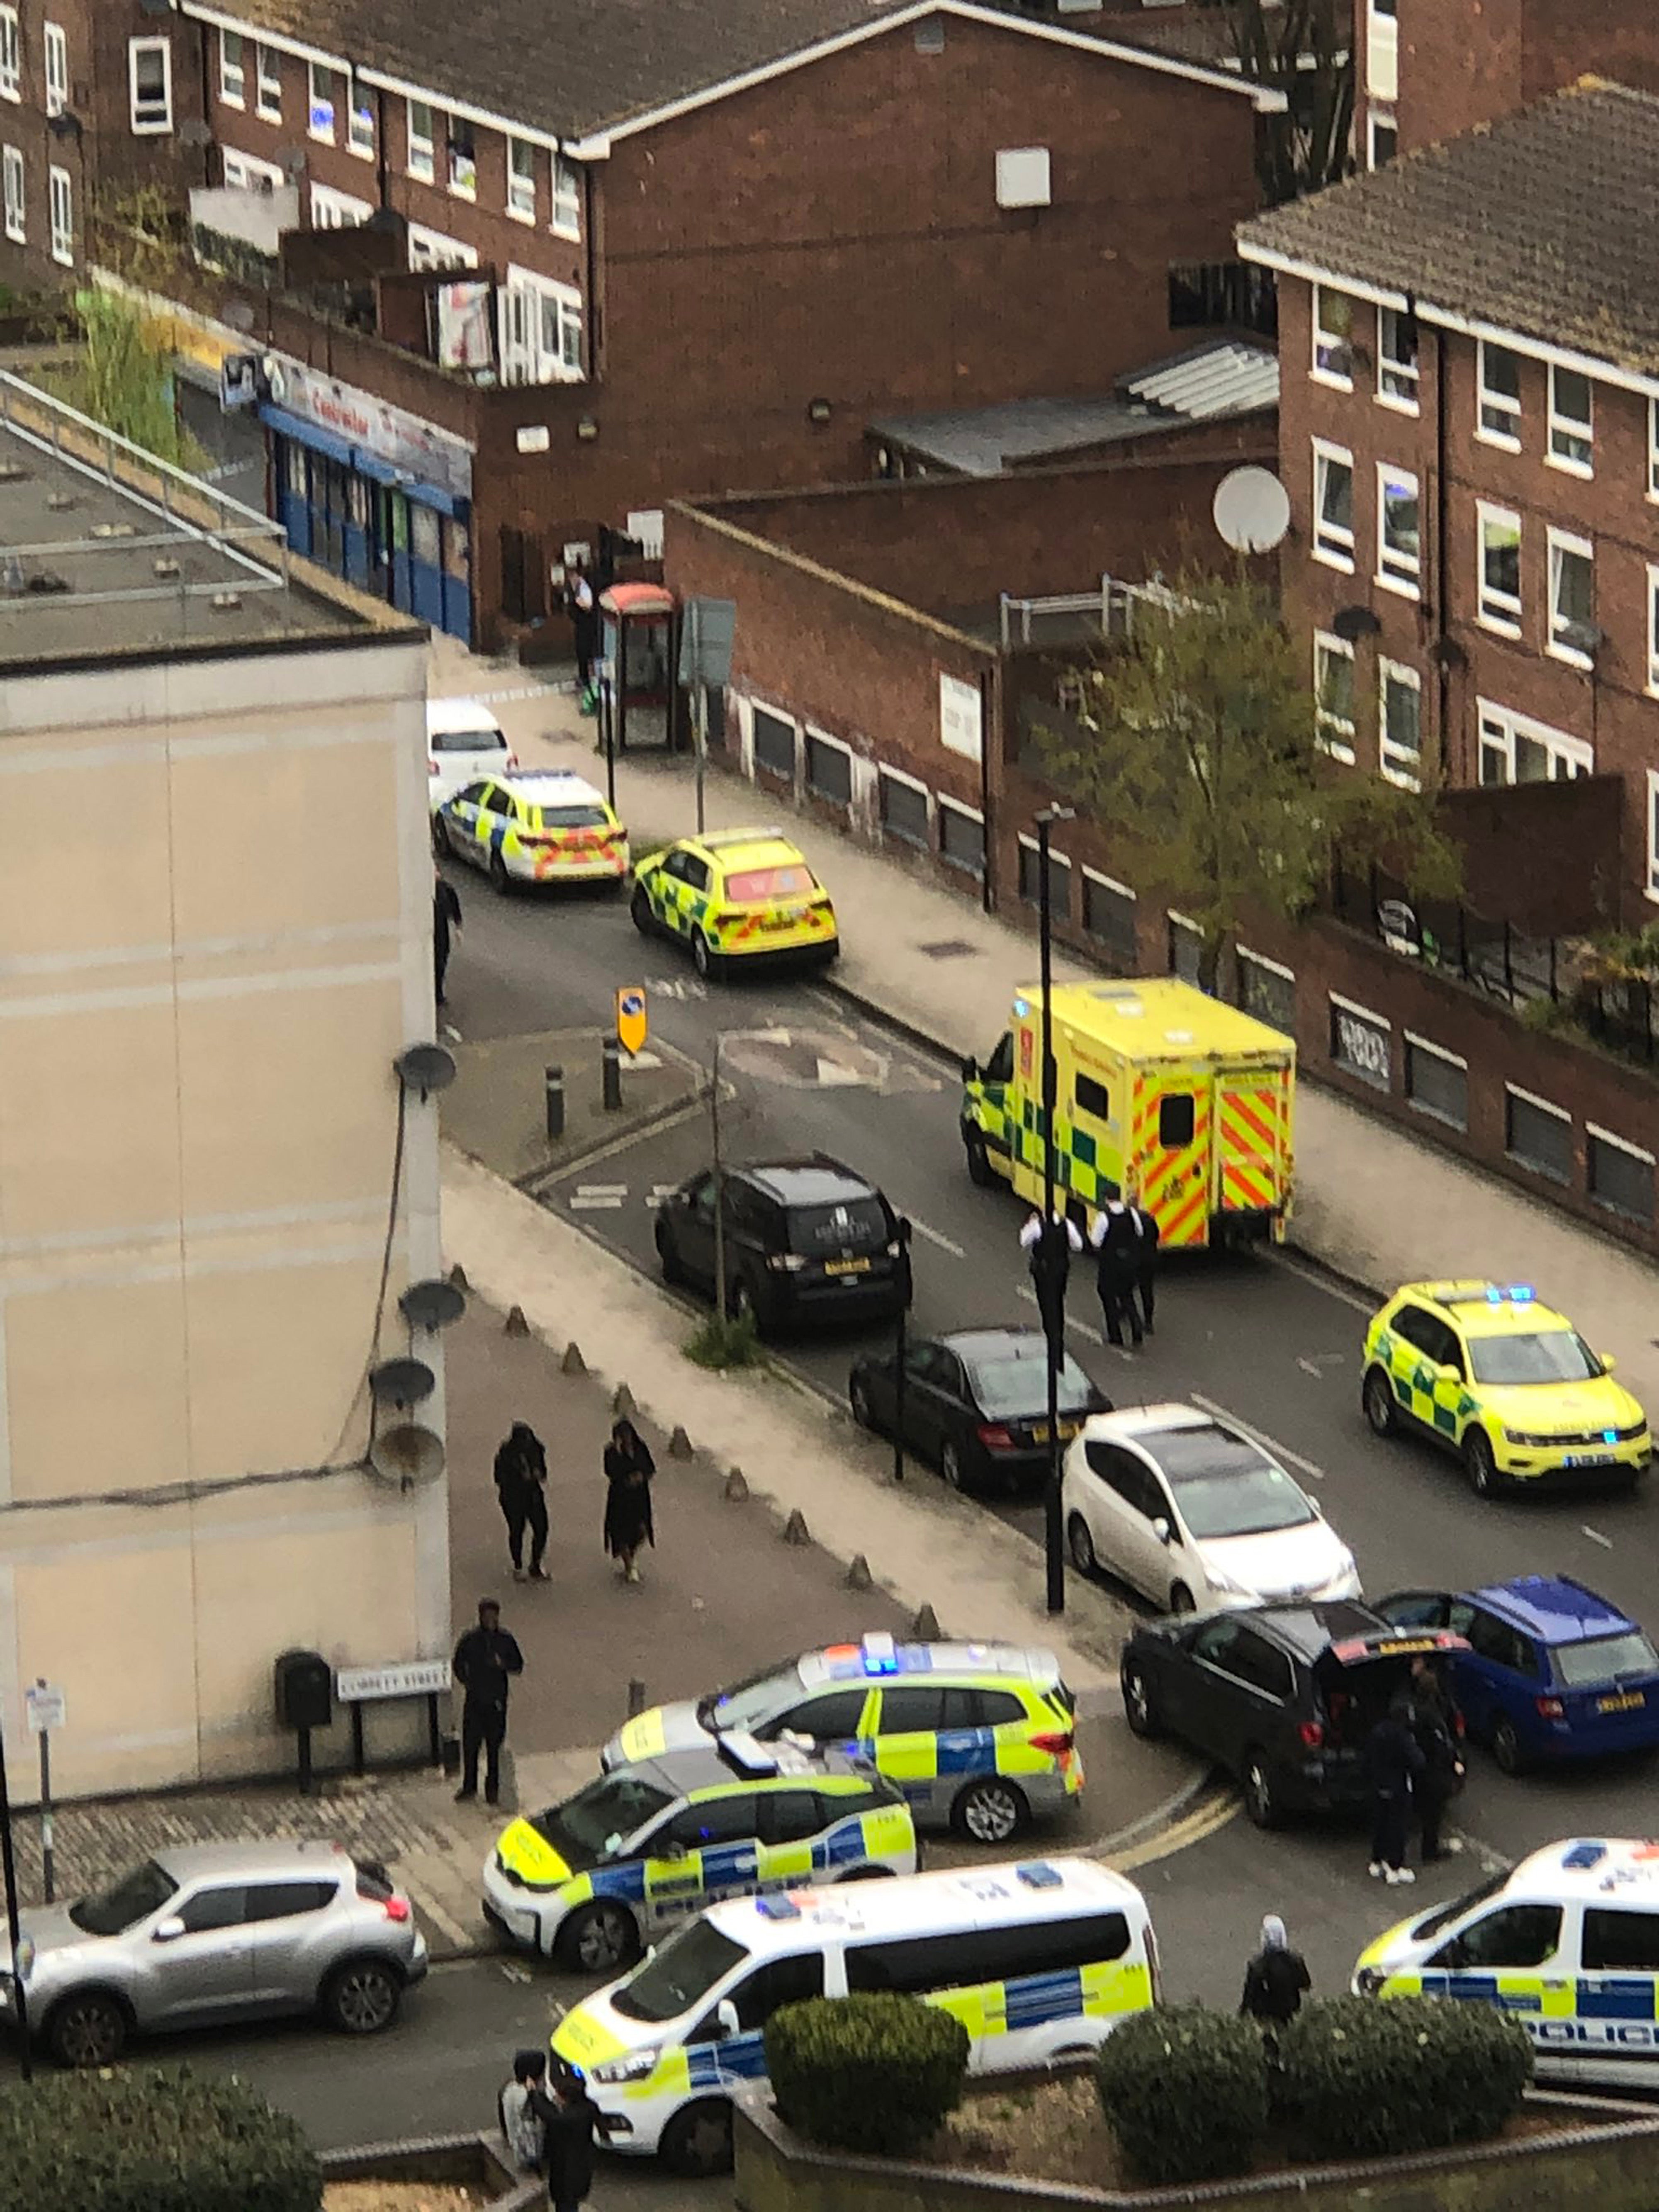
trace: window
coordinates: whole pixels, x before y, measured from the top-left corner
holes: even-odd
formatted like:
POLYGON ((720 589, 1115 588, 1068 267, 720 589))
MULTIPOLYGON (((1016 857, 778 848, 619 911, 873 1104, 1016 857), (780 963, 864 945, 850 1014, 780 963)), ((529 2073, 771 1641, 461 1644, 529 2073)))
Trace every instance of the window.
MULTIPOLYGON (((476 266, 477 258, 475 249, 441 234, 411 224, 407 230, 410 266, 412 270, 426 270, 436 269, 463 269, 476 266)), ((526 380, 509 376, 508 380, 526 380)))
POLYGON ((245 1917, 250 1922, 273 1921, 320 1911, 335 1900, 339 1887, 337 1881, 323 1880, 302 1880, 253 1884, 247 1890, 245 1917))
POLYGON ((1408 1031, 1405 1037, 1404 1081, 1406 1097, 1419 1110, 1461 1131, 1468 1128, 1468 1060, 1408 1031))
POLYGON ((1315 285, 1313 299, 1313 374, 1321 380, 1352 390, 1353 301, 1348 295, 1322 285, 1315 285))
POLYGON ((3 208, 5 236, 13 242, 26 243, 26 203, 24 157, 20 149, 7 144, 0 155, 0 173, 3 179, 3 208))
POLYGON ((1589 667, 1600 636, 1595 627, 1594 549, 1590 541, 1552 529, 1548 534, 1550 653, 1580 666, 1589 667))
MULTIPOLYGON (((1646 894, 1650 899, 1659 900, 1659 772, 1650 769, 1647 772, 1646 836, 1647 853, 1647 869, 1646 894)), ((20 167, 20 226, 21 222, 21 171, 20 167)), ((9 224, 9 203, 8 199, 8 221, 9 224)))
POLYGON ((283 172, 275 165, 260 161, 249 155, 226 151, 222 157, 222 174, 224 185, 270 196, 283 185, 283 172))
POLYGON ((944 860, 975 877, 983 878, 986 865, 983 815, 940 796, 938 806, 940 855, 944 860))
POLYGON ((1395 159, 1398 145, 1398 132, 1396 118, 1393 112, 1372 108, 1368 116, 1369 167, 1374 171, 1395 159))
POLYGON ((362 158, 373 159, 376 149, 376 113, 373 92, 354 78, 349 83, 348 92, 347 143, 349 151, 362 158))
POLYGON ((1158 1109, 1158 1144, 1165 1150, 1179 1151, 1188 1149, 1194 1142, 1195 1131, 1195 1100, 1191 1093, 1170 1091, 1160 1097, 1158 1109))
POLYGON ((809 729, 805 744, 805 780, 809 791, 842 807, 851 806, 853 793, 852 756, 850 749, 809 729))
POLYGON ((62 26, 49 21, 43 25, 43 45, 46 88, 45 111, 49 118, 65 112, 69 105, 69 74, 67 35, 62 26))
POLYGON ((1587 1152, 1588 1187, 1591 1199, 1607 1210, 1639 1224, 1651 1224, 1655 1211, 1655 1161, 1653 1154, 1593 1124, 1587 1124, 1587 1152))
POLYGON ((1571 779, 1594 772, 1594 756, 1591 747, 1577 738, 1481 701, 1480 708, 1480 781, 1484 785, 1571 779))
POLYGON ((1410 668, 1385 659, 1379 662, 1379 761, 1382 775, 1388 780, 1412 790, 1419 787, 1421 765, 1421 689, 1419 675, 1410 668))
POLYGON ((666 1826, 650 1839, 653 1850, 675 1849, 690 1851, 720 1844, 750 1840, 757 1834, 757 1808, 754 1795, 736 1791, 730 1795, 687 1806, 675 1814, 666 1826))
POLYGON ((1079 1073, 1075 1078, 1074 1101, 1077 1109, 1108 1124, 1113 1120, 1110 1096, 1105 1086, 1091 1077, 1079 1073))
POLYGON ((169 132, 173 128, 170 41, 165 38, 136 38, 129 41, 131 125, 133 135, 152 135, 169 132))
POLYGON ((1659 1973, 1659 1915, 1642 1911, 1623 1911, 1591 1905, 1586 1908, 1583 1918, 1580 1965, 1584 1972, 1608 1971, 1619 1972, 1659 1973))
POLYGON ((1518 514, 1480 503, 1477 507, 1480 544, 1479 614, 1481 624, 1510 636, 1518 637, 1522 632, 1521 562, 1521 519, 1518 514))
POLYGON ((186 1932, 191 1934, 216 1931, 242 1924, 246 1918, 246 1890, 240 1884, 198 1891, 185 1901, 179 1914, 186 1932))
POLYGON ((1548 457, 1552 464, 1587 477, 1593 473, 1593 390, 1589 377, 1578 371, 1552 365, 1549 371, 1549 422, 1548 457))
POLYGON ((500 293, 503 380, 514 385, 578 381, 583 377, 582 309, 580 295, 571 289, 509 264, 507 284, 500 293))
POLYGON ((1372 100, 1392 100, 1398 96, 1398 44, 1397 0, 1370 0, 1367 12, 1366 88, 1372 100))
POLYGON ((447 181, 451 196, 467 200, 476 200, 477 181, 476 149, 469 127, 452 117, 449 122, 449 136, 447 143, 447 181))
MULTIPOLYGON (((1070 860, 1050 847, 1048 860, 1048 897, 1052 915, 1060 921, 1070 918, 1072 869, 1070 860)), ((1018 842, 1018 888, 1020 898, 1031 905, 1039 905, 1041 898, 1040 848, 1036 841, 1022 836, 1018 842)))
POLYGON ((1380 464, 1377 470, 1378 501, 1378 582, 1401 589, 1407 596, 1418 597, 1420 571, 1419 502, 1418 477, 1387 464, 1380 464))
POLYGON ((433 182, 435 173, 435 144, 433 111, 428 102, 410 99, 406 102, 406 166, 409 175, 426 182, 433 182))
POLYGON ((736 1987, 732 1996, 742 2031, 753 2033, 763 2028, 774 2012, 786 2005, 821 1998, 823 1992, 823 1961, 821 1953, 776 1959, 757 1968, 736 1987))
POLYGON ((1415 314, 1387 307, 1379 307, 1377 313, 1377 392, 1380 398, 1415 414, 1419 410, 1419 334, 1415 314))
POLYGON ((507 211, 516 219, 533 222, 536 212, 536 188, 535 149, 529 141, 511 136, 507 140, 507 211))
POLYGON ((860 1686, 854 1689, 839 1690, 812 1699, 787 1714, 764 1732, 768 1740, 786 1729, 803 1735, 817 1745, 856 1740, 867 1697, 867 1687, 860 1686))
POLYGON ((313 184, 311 193, 313 226, 319 230, 358 227, 368 221, 374 211, 371 204, 334 189, 313 184))
POLYGON ((1540 1097, 1505 1084, 1505 1151, 1512 1158, 1531 1170, 1564 1185, 1571 1183, 1573 1165, 1571 1118, 1566 1112, 1540 1097))
POLYGON ((581 233, 582 173, 560 155, 554 156, 551 228, 559 235, 578 240, 581 233))
POLYGON ((793 784, 796 770, 796 731, 793 723, 757 705, 752 707, 753 748, 754 766, 793 784))
POLYGON ((1647 687, 1650 692, 1659 693, 1659 568, 1650 566, 1647 571, 1648 610, 1648 662, 1647 687))
POLYGON ((238 107, 245 106, 246 82, 245 46, 242 33, 222 29, 219 35, 219 95, 222 103, 238 107))
POLYGON ((1085 868, 1083 872, 1083 928, 1106 950, 1110 958, 1123 970, 1133 973, 1137 961, 1136 895, 1130 888, 1085 868))
POLYGON ((259 43, 256 47, 256 111, 262 118, 279 122, 282 117, 282 87, 281 58, 276 50, 259 43))
POLYGON ((944 1692, 939 1686, 920 1684, 903 1684, 883 1688, 878 1726, 881 1735, 937 1731, 945 1725, 944 1692))
POLYGON ((1478 348, 1479 410, 1478 435, 1485 441, 1513 451, 1520 451, 1521 398, 1519 357, 1510 349, 1481 340, 1478 348))
POLYGON ((313 138, 331 144, 335 142, 337 83, 335 73, 325 66, 313 63, 308 65, 308 132, 313 138))
POLYGON ((1193 921, 1173 910, 1166 910, 1168 973, 1197 988, 1200 987, 1203 952, 1202 933, 1193 921))
POLYGON ((1271 1645, 1264 1638, 1248 1630, 1242 1630, 1228 1652, 1225 1662, 1228 1672, 1249 1686, 1282 1702, 1290 1696, 1294 1680, 1289 1656, 1271 1645))
POLYGON ((927 787, 884 767, 878 773, 878 787, 879 817, 884 834, 927 849, 931 844, 931 815, 927 787))
POLYGON ((1353 645, 1330 634, 1316 633, 1314 641, 1314 689, 1316 714, 1317 741, 1322 749, 1340 761, 1352 765, 1355 761, 1355 669, 1353 645))
POLYGON ((1331 1060, 1340 1067, 1384 1092, 1391 1089, 1391 1030, 1386 1019, 1334 994, 1329 994, 1331 1060))
POLYGON ((1559 1945, 1562 1915, 1559 1906, 1543 1905, 1515 1905, 1501 1908, 1473 1923, 1427 1962, 1431 1967, 1525 1968, 1540 1966, 1553 1958, 1559 1945))
POLYGON ((1294 970, 1249 951, 1241 945, 1237 949, 1239 1003, 1243 1012, 1291 1036, 1295 1033, 1296 993, 1294 970))
POLYGON ((1314 556, 1331 566, 1352 574, 1354 567, 1353 485, 1352 453, 1316 439, 1313 445, 1314 476, 1314 556))
POLYGON ((0 96, 15 102, 21 102, 21 47, 18 10, 15 5, 0 4, 0 96))
POLYGON ((51 252, 53 260, 65 266, 74 265, 74 229, 72 185, 69 170, 52 165, 48 170, 51 252))

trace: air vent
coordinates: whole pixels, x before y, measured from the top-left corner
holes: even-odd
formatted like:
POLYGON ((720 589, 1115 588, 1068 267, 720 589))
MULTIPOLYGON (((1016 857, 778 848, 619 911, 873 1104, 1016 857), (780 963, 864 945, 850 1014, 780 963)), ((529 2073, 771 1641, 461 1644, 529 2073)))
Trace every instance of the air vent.
POLYGON ((918 53, 928 55, 937 54, 945 51, 946 40, 946 26, 942 17, 930 17, 919 23, 915 32, 915 47, 918 53))

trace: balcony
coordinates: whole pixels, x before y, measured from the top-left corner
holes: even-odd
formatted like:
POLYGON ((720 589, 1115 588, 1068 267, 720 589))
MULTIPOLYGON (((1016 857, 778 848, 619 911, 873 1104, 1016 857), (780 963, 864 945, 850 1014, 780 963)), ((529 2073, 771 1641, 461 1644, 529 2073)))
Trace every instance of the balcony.
POLYGON ((198 259, 206 266, 255 283, 268 282, 278 264, 281 237, 301 226, 299 185, 291 184, 261 191, 237 185, 192 189, 189 195, 189 216, 191 241, 198 259))

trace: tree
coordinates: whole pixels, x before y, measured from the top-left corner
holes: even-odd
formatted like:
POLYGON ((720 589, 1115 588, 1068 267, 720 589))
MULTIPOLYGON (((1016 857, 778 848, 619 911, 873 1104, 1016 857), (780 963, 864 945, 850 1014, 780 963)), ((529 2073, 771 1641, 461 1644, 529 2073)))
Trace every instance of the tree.
POLYGON ((1258 175, 1266 203, 1270 207, 1339 181, 1350 170, 1354 85, 1352 0, 1206 0, 1224 11, 1235 56, 1246 79, 1285 94, 1285 112, 1263 118, 1258 144, 1258 175))
POLYGON ((1451 896, 1461 876, 1456 851, 1436 824, 1431 796, 1338 767, 1321 747, 1317 704, 1302 678, 1298 656, 1267 590, 1243 573, 1220 577, 1192 568, 1134 601, 1129 636, 1082 677, 1081 705, 1068 732, 1038 731, 1038 742, 1054 780, 1114 835, 1137 881, 1189 915, 1201 935, 1200 982, 1215 993, 1225 954, 1252 917, 1265 913, 1293 921, 1310 910, 1339 852, 1352 865, 1382 859, 1419 895, 1451 896))
POLYGON ((171 358, 162 336, 139 307, 121 295, 100 289, 77 293, 76 307, 83 333, 83 353, 62 392, 69 404, 155 457, 188 469, 199 464, 201 453, 177 419, 171 358))

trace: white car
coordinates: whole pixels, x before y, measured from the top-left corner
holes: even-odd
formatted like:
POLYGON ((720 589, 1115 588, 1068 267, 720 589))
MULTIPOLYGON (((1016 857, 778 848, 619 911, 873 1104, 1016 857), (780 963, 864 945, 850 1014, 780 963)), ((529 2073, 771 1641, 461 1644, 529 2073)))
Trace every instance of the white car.
POLYGON ((428 806, 433 814, 447 797, 479 778, 515 769, 517 763, 506 736, 487 707, 473 697, 450 697, 427 701, 428 806))
POLYGON ((1091 1416, 1067 1451, 1061 1482, 1069 1557, 1081 1572, 1104 1569, 1171 1613, 1232 1608, 1265 1602, 1357 1598, 1363 1594, 1352 1553, 1324 1519, 1320 1509, 1269 1453, 1250 1438, 1198 1409, 1169 1402, 1091 1416))

